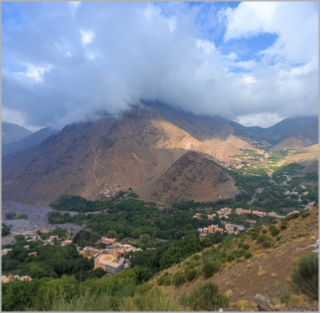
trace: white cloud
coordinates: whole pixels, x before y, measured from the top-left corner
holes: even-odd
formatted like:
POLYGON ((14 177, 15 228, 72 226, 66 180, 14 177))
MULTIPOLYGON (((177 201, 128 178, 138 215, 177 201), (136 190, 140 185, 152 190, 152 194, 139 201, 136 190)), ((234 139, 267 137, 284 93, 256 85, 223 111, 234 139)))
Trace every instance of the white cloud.
MULTIPOLYGON (((268 7, 268 2, 256 4, 242 3, 235 9, 228 9, 224 18, 221 10, 213 10, 209 18, 201 14, 201 23, 205 23, 205 18, 212 19, 205 26, 210 32, 198 33, 202 29, 197 23, 197 10, 185 4, 105 3, 94 3, 84 2, 77 6, 76 18, 65 6, 72 5, 58 2, 50 5, 50 15, 42 4, 14 4, 23 11, 25 27, 12 27, 13 21, 3 23, 3 64, 14 62, 20 64, 29 64, 24 71, 11 69, 9 65, 3 69, 3 107, 21 112, 29 125, 63 124, 83 120, 101 110, 116 113, 129 107, 130 103, 145 99, 158 100, 200 114, 217 114, 235 119, 240 116, 267 116, 274 120, 274 116, 287 117, 294 115, 318 113, 318 52, 314 38, 317 12, 310 3, 276 3, 268 7), (215 24, 222 32, 225 21, 227 40, 258 34, 262 31, 275 31, 279 39, 273 46, 262 52, 262 61, 241 59, 239 51, 222 53, 224 43, 218 44, 211 35, 215 24), (299 43, 297 50, 293 49, 295 41, 299 43), (289 13, 291 18, 284 18, 289 13)), ((256 122, 263 123, 263 119, 254 118, 256 122)))
POLYGON ((90 31, 80 30, 81 38, 83 44, 86 44, 91 43, 95 35, 93 31, 89 30, 90 31))
POLYGON ((224 38, 225 42, 234 39, 256 36, 262 33, 270 33, 277 34, 278 38, 274 45, 259 53, 264 54, 268 57, 275 57, 281 61, 285 60, 294 63, 307 62, 312 58, 318 55, 318 15, 317 4, 313 2, 242 2, 234 9, 228 8, 225 12, 227 23, 227 29, 224 38))
POLYGON ((171 16, 168 20, 168 25, 171 33, 172 33, 176 30, 177 26, 177 19, 173 16, 171 16))
POLYGON ((276 114, 269 114, 264 113, 262 114, 253 114, 242 116, 239 117, 236 121, 241 124, 248 127, 250 126, 254 126, 258 125, 261 127, 266 128, 271 126, 283 120, 283 118, 281 118, 276 114))

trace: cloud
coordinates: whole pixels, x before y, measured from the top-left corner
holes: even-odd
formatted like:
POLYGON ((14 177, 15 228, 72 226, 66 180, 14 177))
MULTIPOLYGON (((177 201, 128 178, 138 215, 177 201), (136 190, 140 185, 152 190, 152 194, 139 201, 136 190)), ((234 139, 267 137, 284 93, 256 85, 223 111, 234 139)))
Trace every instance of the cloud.
POLYGON ((265 124, 295 115, 317 114, 318 59, 317 52, 317 8, 311 3, 241 3, 234 8, 212 4, 191 5, 184 3, 167 4, 135 3, 94 3, 84 2, 78 4, 70 3, 3 3, 3 108, 20 113, 27 125, 34 126, 62 125, 82 121, 104 110, 116 114, 142 99, 157 100, 179 107, 197 114, 220 115, 246 122, 255 115, 254 121, 265 124), (248 37, 253 36, 258 40, 261 32, 272 32, 278 35, 276 42, 245 60, 237 50, 224 52, 225 45, 232 41, 237 41, 240 47, 248 37), (299 47, 294 51, 295 43, 299 43, 299 47), (291 18, 284 18, 289 11, 291 18))

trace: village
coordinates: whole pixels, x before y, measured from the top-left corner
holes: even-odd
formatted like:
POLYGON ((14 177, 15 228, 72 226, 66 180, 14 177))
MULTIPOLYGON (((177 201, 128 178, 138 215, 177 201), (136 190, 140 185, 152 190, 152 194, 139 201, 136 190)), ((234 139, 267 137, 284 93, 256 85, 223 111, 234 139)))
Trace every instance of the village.
MULTIPOLYGON (((199 220, 203 219, 212 220, 217 216, 221 221, 221 223, 224 227, 224 229, 217 224, 213 224, 207 227, 202 228, 198 228, 200 238, 203 238, 209 234, 220 233, 233 234, 237 235, 240 231, 244 231, 246 229, 244 225, 231 224, 221 218, 228 219, 230 214, 234 213, 239 215, 246 214, 250 214, 255 215, 260 218, 263 218, 267 216, 272 218, 281 219, 292 214, 299 213, 299 211, 293 211, 289 213, 285 216, 286 215, 280 215, 274 212, 269 212, 269 213, 256 210, 249 210, 241 208, 236 208, 233 213, 233 208, 225 207, 212 214, 208 214, 206 218, 203 213, 197 213, 192 217, 195 219, 199 219, 199 220)), ((309 202, 304 208, 304 210, 308 210, 314 207, 315 202, 309 202)), ((258 221, 248 219, 247 221, 251 227, 255 225, 258 221)))
MULTIPOLYGON (((116 238, 101 237, 100 239, 95 242, 94 246, 104 246, 104 248, 100 249, 93 247, 87 246, 82 249, 77 245, 75 244, 77 252, 85 258, 94 259, 94 270, 100 268, 105 271, 107 275, 113 275, 122 272, 130 267, 130 260, 125 257, 130 252, 142 251, 142 248, 136 248, 131 245, 117 242, 116 238)), ((43 240, 38 235, 27 238, 27 242, 38 241, 42 241, 44 245, 42 246, 59 244, 63 246, 73 243, 71 239, 61 240, 59 236, 53 235, 47 239, 43 240)), ((2 283, 6 283, 16 279, 19 280, 26 280, 31 281, 33 277, 27 276, 22 276, 9 274, 8 276, 2 275, 2 283)), ((2 250, 2 256, 3 256, 13 249, 7 248, 2 250)), ((33 256, 37 256, 37 252, 36 251, 28 253, 28 257, 33 256)), ((29 250, 31 246, 26 245, 22 248, 29 250)))

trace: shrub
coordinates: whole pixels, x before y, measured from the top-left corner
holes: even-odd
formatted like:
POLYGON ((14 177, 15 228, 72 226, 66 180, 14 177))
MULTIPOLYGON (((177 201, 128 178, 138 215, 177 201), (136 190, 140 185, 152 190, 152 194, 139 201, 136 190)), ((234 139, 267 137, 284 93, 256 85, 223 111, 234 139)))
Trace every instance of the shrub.
POLYGON ((287 224, 281 224, 280 228, 281 230, 285 230, 287 228, 287 224))
POLYGON ((263 229, 262 232, 264 234, 268 233, 267 232, 267 229, 263 229))
POLYGON ((207 278, 211 277, 214 273, 218 272, 221 266, 221 263, 219 261, 216 261, 212 262, 207 262, 203 265, 202 272, 204 277, 207 278))
POLYGON ((185 282, 185 278, 182 272, 180 271, 178 272, 176 272, 173 276, 172 281, 175 286, 178 287, 184 283, 185 282))
POLYGON ((279 234, 281 230, 279 228, 275 227, 276 228, 272 228, 270 231, 271 235, 275 237, 275 236, 279 235, 279 234))
POLYGON ((250 247, 250 245, 246 243, 245 242, 242 246, 243 249, 248 250, 250 247))
POLYGON ((298 269, 294 271, 291 277, 293 286, 296 291, 306 295, 314 300, 318 300, 318 255, 314 253, 311 253, 301 259, 299 263, 298 269))
POLYGON ((310 216, 310 212, 306 211, 304 211, 300 213, 300 215, 302 218, 306 218, 306 217, 310 216))
POLYGON ((286 217, 286 220, 290 220, 298 218, 300 215, 299 213, 296 213, 292 214, 286 217))
POLYGON ((276 240, 279 241, 282 237, 283 236, 277 236, 276 240))
POLYGON ((188 269, 190 268, 186 269, 185 276, 187 280, 187 281, 191 281, 196 278, 197 274, 197 271, 194 269, 188 269))
POLYGON ((247 250, 244 254, 244 256, 247 260, 248 259, 252 257, 252 253, 251 253, 248 251, 247 250))
POLYGON ((262 247, 265 248, 270 248, 271 246, 271 242, 268 240, 266 240, 262 242, 262 247))
POLYGON ((265 235, 262 235, 258 237, 257 240, 258 243, 262 243, 262 242, 270 240, 270 237, 269 237, 265 235))
POLYGON ((212 311, 227 307, 229 304, 229 298, 226 296, 218 292, 218 288, 217 285, 211 282, 208 282, 196 288, 189 296, 185 296, 179 300, 181 303, 188 306, 194 311, 212 311))

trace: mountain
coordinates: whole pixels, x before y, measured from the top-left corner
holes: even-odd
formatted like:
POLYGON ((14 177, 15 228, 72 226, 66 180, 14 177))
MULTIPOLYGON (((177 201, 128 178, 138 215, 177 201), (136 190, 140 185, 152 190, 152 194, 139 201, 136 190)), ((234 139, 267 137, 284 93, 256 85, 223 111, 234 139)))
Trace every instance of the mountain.
POLYGON ((138 187, 135 190, 142 198, 146 200, 170 205, 175 202, 192 200, 197 201, 215 201, 224 198, 232 198, 239 192, 232 178, 228 175, 218 166, 205 156, 194 151, 188 151, 181 157, 167 170, 161 175, 154 180, 138 187))
POLYGON ((268 128, 255 127, 246 127, 234 122, 231 123, 235 130, 234 135, 254 144, 257 144, 262 147, 272 147, 273 150, 286 149, 296 149, 306 147, 318 143, 318 116, 312 116, 308 117, 303 117, 287 118, 268 128))
POLYGON ((47 138, 52 135, 58 132, 58 130, 54 130, 50 128, 43 128, 36 132, 35 132, 20 140, 12 142, 5 144, 2 145, 2 154, 3 156, 20 150, 25 150, 35 146, 39 144, 47 138))
MULTIPOLYGON (((117 188, 135 188, 161 176, 182 156, 189 150, 201 152, 218 161, 224 163, 233 162, 230 155, 241 154, 239 148, 244 147, 255 148, 232 135, 232 129, 227 122, 219 118, 206 118, 202 124, 201 117, 195 116, 194 124, 190 114, 186 114, 187 118, 180 117, 175 110, 165 110, 166 114, 156 106, 150 106, 140 105, 125 113, 119 119, 108 116, 96 122, 91 122, 68 125, 62 131, 49 137, 38 145, 23 151, 19 151, 3 157, 3 199, 12 200, 28 203, 48 203, 54 200, 61 194, 77 194, 89 199, 93 199, 104 193, 117 188), (218 128, 215 123, 220 123, 218 128), (215 137, 214 132, 219 132, 215 137)), ((216 199, 216 195, 212 195, 212 200, 216 199)))
MULTIPOLYGON (((3 166, 3 191, 2 196, 4 200, 13 200, 28 204, 49 204, 62 194, 80 195, 87 199, 98 199, 107 195, 113 195, 117 191, 131 187, 144 199, 167 204, 180 200, 193 198, 211 201, 217 200, 217 195, 222 198, 233 197, 237 192, 231 177, 225 182, 220 181, 221 176, 227 179, 222 169, 214 164, 210 159, 223 167, 238 166, 242 161, 232 156, 243 154, 243 150, 252 150, 261 154, 266 152, 255 147, 254 134, 258 140, 261 129, 247 128, 239 124, 217 116, 209 117, 187 113, 159 103, 153 102, 133 106, 131 110, 124 112, 118 118, 108 115, 97 121, 68 125, 59 132, 50 136, 35 146, 3 156, 2 162, 3 166), (172 190, 166 191, 167 186, 171 186, 172 190), (185 155, 189 151, 197 152, 185 155), (185 166, 189 171, 182 171, 185 166)), ((303 127, 295 131, 302 134, 303 127)), ((280 136, 278 140, 285 138, 280 136)))
POLYGON ((11 123, 6 122, 2 122, 2 145, 10 143, 16 141, 20 140, 32 134, 32 132, 21 126, 11 123))

